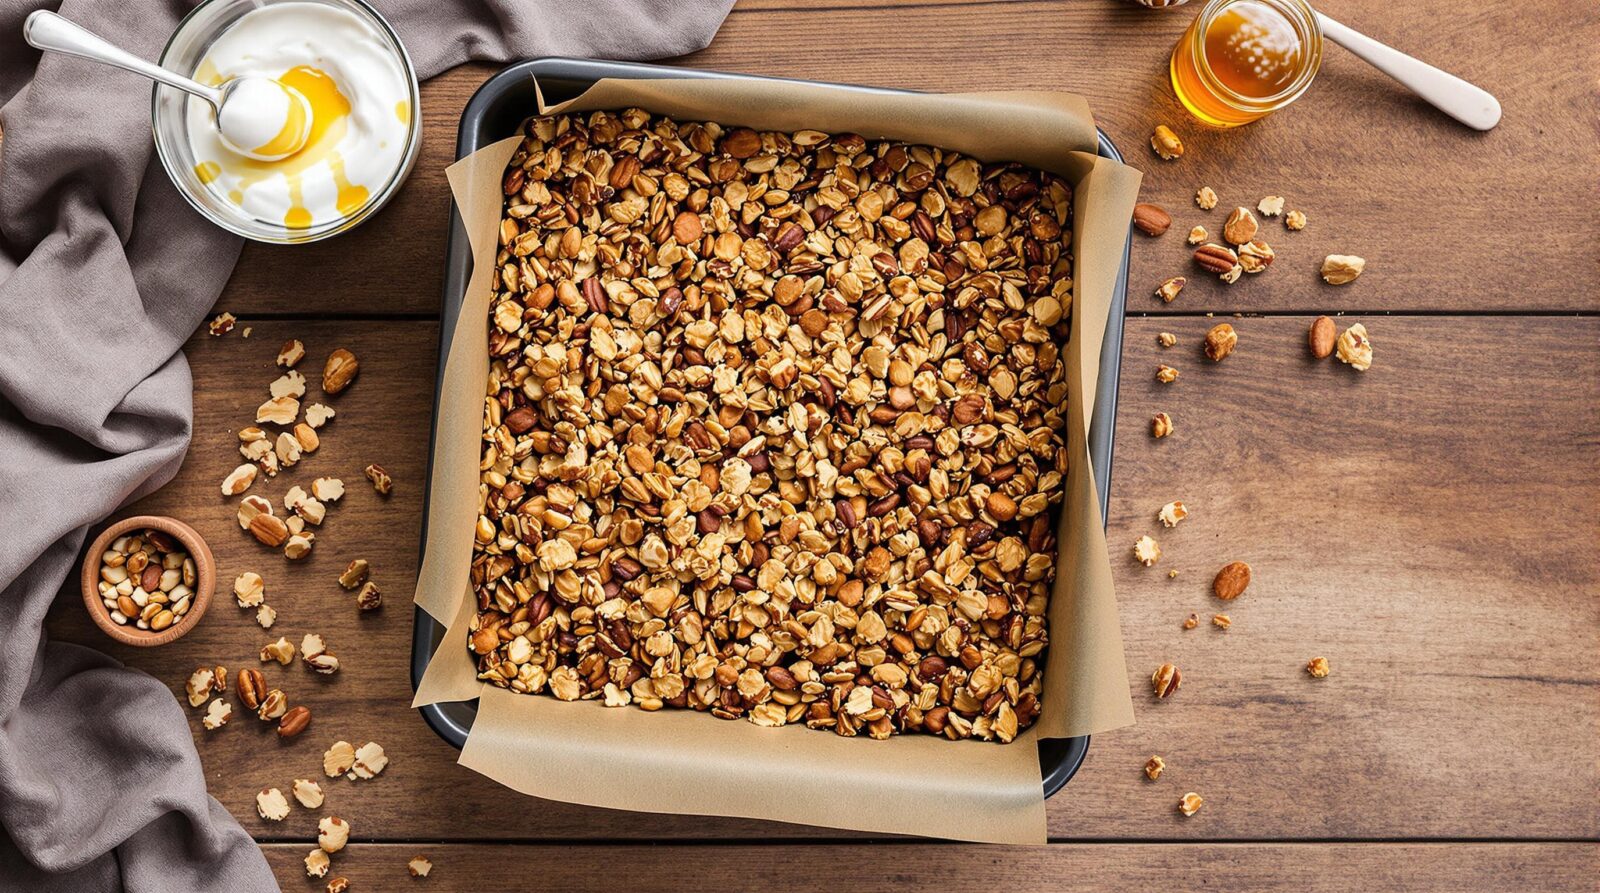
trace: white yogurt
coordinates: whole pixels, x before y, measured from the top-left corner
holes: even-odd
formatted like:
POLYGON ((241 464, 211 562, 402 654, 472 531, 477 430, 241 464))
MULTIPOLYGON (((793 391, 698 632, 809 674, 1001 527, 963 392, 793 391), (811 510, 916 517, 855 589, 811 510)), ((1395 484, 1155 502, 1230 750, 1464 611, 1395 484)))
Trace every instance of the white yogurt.
MULTIPOLYGON (((214 193, 254 217, 298 230, 328 223, 356 214, 375 196, 403 164, 412 113, 408 80, 402 65, 376 28, 350 11, 312 2, 287 2, 263 6, 241 17, 210 46, 194 77, 213 86, 235 77, 256 76, 274 79, 306 96, 312 112, 309 137, 301 151, 279 161, 261 161, 233 152, 221 138, 208 104, 190 100, 186 125, 199 179, 214 193)), ((231 117, 236 103, 245 128, 273 132, 259 143, 265 145, 283 128, 284 110, 265 104, 252 108, 236 96, 227 105, 231 117)))

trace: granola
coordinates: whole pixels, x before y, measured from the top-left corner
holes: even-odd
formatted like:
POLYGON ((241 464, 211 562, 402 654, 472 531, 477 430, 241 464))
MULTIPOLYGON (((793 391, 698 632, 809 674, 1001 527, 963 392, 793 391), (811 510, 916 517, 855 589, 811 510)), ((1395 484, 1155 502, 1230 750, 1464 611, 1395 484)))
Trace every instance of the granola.
POLYGON ((787 135, 670 120, 635 111, 533 119, 507 173, 490 341, 473 582, 479 604, 469 637, 481 678, 509 690, 656 709, 671 705, 769 726, 792 724, 881 739, 904 731, 1008 742, 1036 719, 1055 549, 1055 515, 1066 473, 1064 343, 1071 301, 1071 187, 1057 177, 1012 164, 988 164, 937 148, 806 131, 787 135))

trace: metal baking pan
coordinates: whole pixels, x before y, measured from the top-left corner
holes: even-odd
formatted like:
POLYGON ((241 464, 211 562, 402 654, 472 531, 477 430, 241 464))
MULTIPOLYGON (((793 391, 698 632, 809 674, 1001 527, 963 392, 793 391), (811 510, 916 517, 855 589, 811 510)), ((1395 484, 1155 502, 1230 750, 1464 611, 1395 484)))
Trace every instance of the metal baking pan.
MULTIPOLYGON (((534 77, 549 103, 574 97, 602 78, 751 78, 756 76, 674 67, 555 57, 546 57, 513 64, 487 80, 464 108, 458 134, 457 159, 515 133, 522 122, 536 109, 534 77)), ((1128 245, 1126 241, 1102 347, 1096 402, 1088 437, 1091 463, 1100 486, 1102 517, 1107 509, 1128 268, 1128 245)), ((442 302, 438 377, 440 381, 472 266, 470 248, 458 214, 452 206, 442 302)), ((1088 752, 1089 736, 1044 740, 1039 745, 1044 795, 1050 797, 1066 784, 1079 768, 1088 752)), ((428 725, 451 745, 461 749, 476 715, 477 701, 429 705, 419 709, 428 725)), ((446 630, 420 607, 415 612, 411 679, 415 688, 446 630)), ((1098 135, 1098 155, 1119 161, 1123 158, 1102 130, 1098 135)), ((904 92, 845 84, 846 89, 875 93, 904 92)), ((422 538, 426 540, 427 507, 424 503, 422 538)))

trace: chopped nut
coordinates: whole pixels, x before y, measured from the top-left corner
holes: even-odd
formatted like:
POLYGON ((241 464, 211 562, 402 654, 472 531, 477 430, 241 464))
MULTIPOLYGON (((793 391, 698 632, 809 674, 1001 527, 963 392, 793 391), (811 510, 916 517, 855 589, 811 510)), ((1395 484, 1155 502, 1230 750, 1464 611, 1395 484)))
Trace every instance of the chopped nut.
POLYGON ((263 721, 274 721, 283 718, 288 711, 287 697, 280 689, 272 689, 263 696, 256 709, 258 718, 263 721))
POLYGON ((293 431, 294 439, 298 442, 301 454, 315 452, 320 444, 320 439, 313 427, 303 422, 294 426, 293 431))
POLYGON ((314 535, 307 533, 291 535, 285 546, 285 556, 291 560, 297 560, 303 558, 311 551, 314 541, 314 535))
POLYGON ((215 677, 213 669, 209 667, 199 667, 191 675, 187 681, 185 687, 187 698, 191 707, 198 707, 206 703, 214 687, 215 677))
POLYGON ((331 352, 325 363, 322 381, 322 388, 325 394, 335 395, 346 389, 355 378, 359 370, 359 362, 353 353, 346 349, 340 348, 331 352))
POLYGON ((380 495, 389 495, 392 489, 392 479, 384 468, 376 464, 370 464, 364 468, 364 473, 375 489, 380 495))
POLYGON ((310 809, 318 808, 324 803, 324 792, 316 781, 309 779, 295 779, 292 786, 292 791, 295 798, 303 807, 310 809))
POLYGON ((321 653, 305 659, 305 664, 315 672, 324 675, 330 675, 337 672, 341 666, 337 657, 330 653, 321 653))
POLYGON ((343 876, 339 876, 329 880, 326 886, 326 893, 345 893, 349 888, 349 879, 343 876))
POLYGON ((207 730, 215 730, 226 724, 231 717, 232 711, 231 705, 220 698, 216 698, 208 705, 206 713, 202 720, 203 727, 207 730))
POLYGON ((1159 297, 1164 301, 1169 303, 1174 300, 1186 285, 1186 278, 1181 276, 1167 279, 1159 286, 1155 293, 1159 297))
POLYGON ((1212 188, 1208 186, 1203 186, 1196 192, 1195 201, 1197 206, 1204 210, 1210 210, 1216 207, 1219 200, 1218 196, 1212 188))
POLYGON ((1169 579, 1173 579, 1179 576, 1178 570, 1174 569, 1173 570, 1169 570, 1168 575, 1169 579))
POLYGON ((368 580, 361 588, 356 597, 358 606, 361 611, 370 611, 379 609, 383 603, 380 588, 373 582, 368 580))
POLYGON ((297 464, 302 454, 302 448, 297 438, 290 432, 283 432, 278 435, 275 445, 275 452, 282 467, 287 468, 297 464))
POLYGON ((1320 315, 1312 324, 1308 331, 1308 346, 1313 356, 1318 359, 1325 358, 1334 352, 1337 340, 1336 325, 1330 317, 1320 315))
POLYGON ((264 582, 260 575, 253 572, 244 572, 237 577, 234 584, 234 593, 239 607, 243 608, 254 607, 262 604, 264 597, 264 582))
POLYGON ((1313 678, 1324 678, 1329 675, 1330 669, 1327 659, 1319 656, 1311 659, 1306 666, 1306 670, 1313 678))
POLYGON ((1286 229, 1293 231, 1303 230, 1307 222, 1307 218, 1305 214, 1298 210, 1292 210, 1287 213, 1284 221, 1286 229))
POLYGON ((292 339, 285 342, 278 353, 275 361, 278 366, 286 368, 292 368, 303 358, 305 351, 303 343, 297 339, 292 339))
POLYGON ((363 745, 355 751, 355 760, 349 775, 354 778, 367 779, 373 778, 382 772, 389 762, 381 746, 372 742, 363 745))
POLYGON ((1212 624, 1221 629, 1225 630, 1231 627, 1231 617, 1226 614, 1214 614, 1212 618, 1212 624))
POLYGON ((420 855, 415 855, 408 862, 408 869, 412 877, 427 877, 433 866, 431 862, 427 857, 420 855))
POLYGON ((1269 217, 1273 217, 1283 212, 1285 200, 1282 196, 1268 195, 1261 199, 1257 206, 1257 210, 1264 216, 1269 217))
POLYGON ((1161 552, 1158 544, 1149 536, 1141 536, 1133 548, 1134 557, 1146 566, 1153 566, 1159 559, 1161 552))
POLYGON ((276 642, 270 643, 262 648, 260 652, 260 660, 264 662, 275 659, 280 665, 287 665, 293 661, 295 656, 295 647, 286 637, 281 637, 276 642))
POLYGON ((269 605, 263 603, 257 609, 255 620, 264 629, 270 628, 275 622, 277 615, 276 610, 269 605))
POLYGON ((305 393, 305 377, 297 371, 290 370, 271 383, 269 387, 272 397, 276 398, 287 397, 302 397, 305 393))
POLYGON ((350 830, 349 824, 337 816, 326 816, 318 822, 318 843, 321 849, 331 854, 342 850, 348 841, 350 830))
POLYGON ((354 765, 356 758, 356 750, 349 742, 340 740, 334 743, 325 753, 323 757, 323 765, 325 773, 328 777, 337 777, 349 771, 354 765))
POLYGON ((345 489, 341 479, 335 478, 324 477, 313 480, 311 487, 313 496, 317 499, 327 502, 336 502, 344 496, 345 489))
POLYGON ((257 423, 270 423, 287 426, 293 424, 298 416, 300 402, 293 397, 285 396, 273 398, 260 405, 257 410, 255 419, 257 423))
POLYGON ((256 797, 257 809, 259 815, 264 819, 271 821, 280 821, 287 817, 290 811, 289 802, 278 788, 263 789, 256 797))
POLYGON ((1239 339, 1236 331, 1229 323, 1221 323, 1210 329, 1205 336, 1203 347, 1205 356, 1214 362, 1219 362, 1234 351, 1239 339))
POLYGON ((1183 144, 1177 135, 1167 125, 1158 125, 1155 129, 1150 141, 1152 148, 1158 156, 1165 160, 1174 160, 1182 156, 1184 152, 1183 144))
POLYGON ((1174 333, 1166 332, 1158 333, 1157 340, 1160 347, 1169 348, 1173 346, 1177 343, 1177 338, 1174 333))
POLYGON ((1209 236, 1209 231, 1203 226, 1198 225, 1191 228, 1188 234, 1187 239, 1188 244, 1193 245, 1203 244, 1209 236))
POLYGON ((1182 675, 1176 666, 1170 663, 1164 663, 1152 674, 1152 684, 1154 693, 1157 698, 1162 699, 1170 697, 1181 685, 1182 675))
POLYGON ((1197 793, 1189 792, 1184 794, 1179 803, 1178 809, 1185 817, 1192 816, 1201 808, 1203 801, 1201 797, 1197 793))
POLYGON ((336 415, 335 410, 321 403, 313 403, 305 409, 304 416, 307 424, 314 429, 318 429, 322 427, 336 415))
POLYGON ((1176 380, 1179 376, 1179 371, 1172 367, 1163 364, 1158 366, 1155 377, 1158 382, 1165 383, 1170 383, 1176 380))
POLYGON ((1154 438, 1163 438, 1171 434, 1173 428, 1173 424, 1170 416, 1164 412, 1159 412, 1153 417, 1152 422, 1151 433, 1154 438))
POLYGON ((1144 767, 1144 771, 1148 779, 1153 781, 1159 779, 1166 766, 1164 759, 1158 755, 1154 755, 1149 758, 1144 767))
POLYGON ((1253 239, 1240 247, 1237 253, 1240 265, 1245 272, 1254 274, 1262 272, 1271 264, 1275 257, 1275 253, 1271 247, 1259 239, 1253 239))
POLYGON ((1325 282, 1334 285, 1346 284, 1356 279, 1364 271, 1365 260, 1359 256, 1347 255, 1326 255, 1321 268, 1321 275, 1325 282))
POLYGON ((244 464, 237 467, 225 477, 221 485, 221 491, 224 496, 232 496, 242 494, 249 488, 256 478, 258 471, 256 466, 252 464, 244 464))
POLYGON ((1198 625, 1199 621, 1198 614, 1192 613, 1186 617, 1182 625, 1183 629, 1188 630, 1195 629, 1198 625))
POLYGON ((370 567, 369 562, 364 559, 353 559, 338 579, 339 585, 346 590, 353 590, 360 586, 368 578, 370 567))
POLYGON ((1174 527, 1187 516, 1188 512, 1183 502, 1179 501, 1173 501, 1163 506, 1158 513, 1159 520, 1168 528, 1174 527))
POLYGON ((325 877, 330 867, 331 861, 328 853, 320 848, 312 850, 305 858, 304 862, 307 875, 316 878, 325 877))
POLYGON ((1340 360, 1358 371, 1366 371, 1371 367, 1373 355, 1372 345, 1363 324, 1357 323, 1347 328, 1337 339, 1337 355, 1340 360))
POLYGON ((300 647, 300 651, 306 660, 327 651, 326 643, 321 635, 312 633, 304 634, 300 647))
POLYGON ((222 336, 233 330, 236 323, 236 317, 229 312, 224 311, 212 319, 208 325, 209 333, 213 336, 222 336))
POLYGON ((252 327, 247 326, 243 328, 241 337, 247 339, 251 336, 253 329, 252 327))
POLYGON ((1235 208, 1228 217, 1223 228, 1223 234, 1226 241, 1234 245, 1242 245, 1252 240, 1258 231, 1259 225, 1253 213, 1247 208, 1241 206, 1235 208))
POLYGON ((1246 562, 1236 561, 1224 566, 1213 579, 1213 596, 1223 600, 1232 600, 1240 596, 1250 584, 1252 576, 1252 569, 1246 562))

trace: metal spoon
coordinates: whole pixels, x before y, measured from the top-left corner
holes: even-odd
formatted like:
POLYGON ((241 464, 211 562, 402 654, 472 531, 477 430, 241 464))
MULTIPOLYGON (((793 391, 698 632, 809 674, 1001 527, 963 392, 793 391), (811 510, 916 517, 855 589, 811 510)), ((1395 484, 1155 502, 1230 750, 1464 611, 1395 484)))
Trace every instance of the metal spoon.
POLYGON ((269 78, 249 77, 231 79, 217 88, 209 87, 138 58, 51 11, 39 10, 29 15, 23 26, 24 38, 32 47, 72 55, 124 69, 203 99, 213 107, 223 141, 239 154, 262 161, 277 161, 303 149, 309 135, 312 112, 308 100, 297 91, 269 78))
POLYGON ((1463 124, 1481 131, 1487 131, 1496 126, 1501 117, 1501 106, 1492 94, 1466 81, 1403 53, 1350 28, 1318 12, 1318 23, 1325 36, 1407 87, 1429 103, 1463 124))

